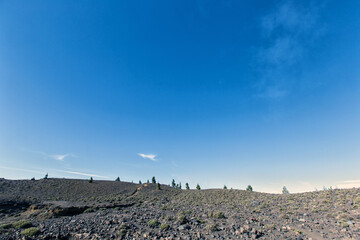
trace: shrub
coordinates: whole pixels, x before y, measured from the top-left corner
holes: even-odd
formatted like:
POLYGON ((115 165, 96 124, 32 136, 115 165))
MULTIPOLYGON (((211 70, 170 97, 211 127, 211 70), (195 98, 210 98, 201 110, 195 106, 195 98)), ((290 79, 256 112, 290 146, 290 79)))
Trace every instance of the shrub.
POLYGON ((142 184, 141 180, 139 180, 139 184, 142 184))
POLYGON ((93 178, 91 177, 90 176, 89 183, 92 183, 93 182, 93 178))
POLYGON ((168 208, 168 206, 167 205, 163 205, 158 209, 163 210, 167 210, 168 208))
POLYGON ((126 235, 127 231, 126 229, 120 229, 119 233, 119 237, 120 236, 122 237, 126 235))
POLYGON ((35 177, 34 177, 30 179, 32 180, 30 181, 35 181, 35 177))
POLYGON ((156 181, 155 176, 153 176, 152 179, 152 183, 154 183, 155 185, 156 181))
POLYGON ((169 216, 166 218, 170 221, 176 220, 175 219, 175 217, 173 216, 169 216))
POLYGON ((157 190, 161 190, 160 183, 156 183, 158 184, 156 186, 157 190))
POLYGON ((0 225, 0 229, 8 229, 13 228, 13 224, 9 223, 5 224, 0 225))
POLYGON ((83 212, 86 213, 94 212, 98 209, 96 207, 90 207, 88 208, 83 212))
POLYGON ((127 229, 130 227, 125 223, 123 222, 120 226, 121 229, 127 229))
POLYGON ((224 219, 225 217, 224 213, 222 212, 216 212, 213 216, 216 218, 220 219, 224 219))
POLYGON ((13 226, 14 227, 18 229, 23 228, 27 228, 32 227, 32 223, 25 220, 20 220, 12 224, 13 226))
POLYGON ((187 190, 191 189, 190 188, 188 183, 185 184, 186 190, 187 190))
POLYGON ((127 231, 127 230, 129 227, 124 223, 122 223, 120 227, 119 235, 122 237, 126 235, 127 231))
POLYGON ((114 180, 116 181, 120 181, 120 178, 118 177, 114 180))
POLYGON ((29 236, 29 237, 37 235, 39 232, 40 234, 40 230, 38 228, 34 227, 29 227, 31 228, 26 229, 21 232, 21 234, 25 236, 29 236))
POLYGON ((168 224, 164 223, 162 223, 160 227, 161 229, 161 230, 165 231, 169 229, 170 227, 168 224))
POLYGON ((248 191, 252 192, 253 190, 252 186, 250 185, 248 185, 246 189, 248 191))
POLYGON ((196 188, 197 190, 201 190, 201 188, 199 184, 197 184, 196 188))
POLYGON ((149 221, 148 224, 150 227, 155 227, 160 223, 155 219, 153 219, 149 221))
POLYGON ((44 177, 44 179, 48 179, 48 172, 44 177))
POLYGON ((149 184, 149 180, 147 180, 148 185, 149 184))
POLYGON ((199 223, 201 224, 205 222, 202 218, 198 217, 196 218, 199 223))
POLYGON ((227 189, 227 187, 228 186, 224 185, 223 189, 227 189))
POLYGON ((186 210, 182 213, 189 215, 193 212, 190 210, 186 210))
POLYGON ((175 188, 176 186, 175 180, 173 178, 171 185, 171 186, 175 188))
POLYGON ((188 220, 184 214, 180 214, 178 217, 178 222, 181 224, 185 224, 189 221, 188 220))

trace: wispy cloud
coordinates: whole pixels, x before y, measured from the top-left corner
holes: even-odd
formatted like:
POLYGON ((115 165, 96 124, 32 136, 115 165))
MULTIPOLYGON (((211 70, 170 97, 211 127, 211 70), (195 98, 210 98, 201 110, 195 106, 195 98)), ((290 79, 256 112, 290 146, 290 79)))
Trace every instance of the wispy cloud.
POLYGON ((76 157, 76 155, 71 153, 61 154, 48 154, 44 152, 38 151, 31 151, 31 152, 42 155, 42 156, 46 158, 50 158, 58 161, 64 161, 65 158, 70 157, 76 157))
POLYGON ((17 171, 26 172, 39 174, 43 174, 44 172, 27 169, 17 168, 10 167, 0 166, 0 169, 12 170, 17 171))
POLYGON ((70 156, 74 157, 74 155, 72 154, 65 154, 61 155, 50 155, 48 156, 56 160, 60 161, 64 161, 65 158, 70 156))
POLYGON ((106 179, 109 179, 109 177, 105 176, 103 176, 95 174, 89 173, 85 173, 74 171, 60 170, 56 170, 59 172, 67 173, 71 174, 84 176, 95 177, 106 179))
POLYGON ((145 159, 149 159, 156 162, 157 161, 159 160, 157 159, 156 158, 157 155, 155 154, 148 154, 138 153, 138 155, 145 159))
POLYGON ((289 0, 283 2, 276 6, 274 10, 262 18, 261 25, 262 37, 263 35, 262 43, 256 54, 256 65, 259 72, 260 81, 256 85, 259 92, 258 96, 267 98, 280 99, 288 95, 297 79, 293 76, 295 71, 296 66, 302 59, 304 54, 315 41, 321 36, 323 29, 318 22, 318 11, 321 6, 310 5, 304 6, 302 2, 297 2, 289 0))

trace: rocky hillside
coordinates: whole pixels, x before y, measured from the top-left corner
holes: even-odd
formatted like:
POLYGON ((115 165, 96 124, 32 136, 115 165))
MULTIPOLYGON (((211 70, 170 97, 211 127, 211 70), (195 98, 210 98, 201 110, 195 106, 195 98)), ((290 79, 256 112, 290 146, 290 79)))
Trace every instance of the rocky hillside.
POLYGON ((0 239, 259 239, 360 239, 360 189, 333 190, 296 194, 270 194, 238 190, 223 189, 203 190, 180 190, 164 185, 158 190, 155 184, 136 184, 118 181, 93 181, 64 179, 20 180, 10 180, 0 179, 0 239))

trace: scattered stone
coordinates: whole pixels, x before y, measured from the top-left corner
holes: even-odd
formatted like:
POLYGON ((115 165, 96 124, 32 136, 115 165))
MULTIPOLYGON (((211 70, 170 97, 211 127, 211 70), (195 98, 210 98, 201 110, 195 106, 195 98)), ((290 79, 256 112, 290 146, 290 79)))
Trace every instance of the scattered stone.
POLYGON ((3 223, 0 227, 0 240, 19 239, 155 239, 169 240, 182 239, 281 239, 312 240, 307 236, 312 235, 314 239, 320 238, 329 239, 360 239, 360 233, 356 231, 360 226, 354 219, 358 219, 358 210, 360 199, 356 200, 360 193, 359 189, 339 190, 334 190, 334 199, 331 203, 335 207, 330 207, 327 193, 322 191, 314 193, 295 194, 287 196, 234 190, 225 192, 221 190, 189 191, 170 188, 164 185, 160 191, 150 184, 139 189, 137 184, 132 185, 128 183, 113 181, 124 186, 116 190, 117 185, 113 186, 107 190, 107 186, 110 182, 95 181, 90 185, 86 180, 84 185, 75 181, 47 179, 41 183, 41 195, 37 195, 36 189, 31 188, 37 181, 31 183, 29 187, 22 181, 8 183, 7 180, 0 180, 1 197, 0 202, 0 218, 3 223), (27 229, 26 224, 13 224, 19 220, 28 221, 35 228, 39 229, 34 237, 23 236, 20 232, 27 229), (21 206, 20 200, 21 196, 34 196, 33 200, 21 206), (71 193, 77 184, 82 185, 75 194, 71 193), (344 204, 350 199, 354 199, 352 206, 344 204), (13 187, 4 187, 4 181, 13 187), (46 184, 51 184, 51 191, 47 189, 46 184), (67 185, 61 181, 68 181, 72 184, 67 185), (7 205, 6 201, 11 199, 11 203, 7 205), (84 209, 92 209, 83 213, 84 209), (61 200, 55 200, 55 196, 61 200))

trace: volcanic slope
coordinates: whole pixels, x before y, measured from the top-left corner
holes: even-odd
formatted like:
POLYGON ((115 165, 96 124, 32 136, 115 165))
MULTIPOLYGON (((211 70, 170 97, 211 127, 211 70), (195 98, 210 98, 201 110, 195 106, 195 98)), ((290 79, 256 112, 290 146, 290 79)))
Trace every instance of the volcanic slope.
POLYGON ((155 184, 139 184, 117 181, 99 181, 95 180, 91 183, 86 180, 62 179, 20 180, 10 180, 0 179, 0 239, 314 239, 360 239, 360 189, 340 189, 294 194, 271 194, 229 189, 189 190, 182 190, 160 184, 160 191, 155 184))

